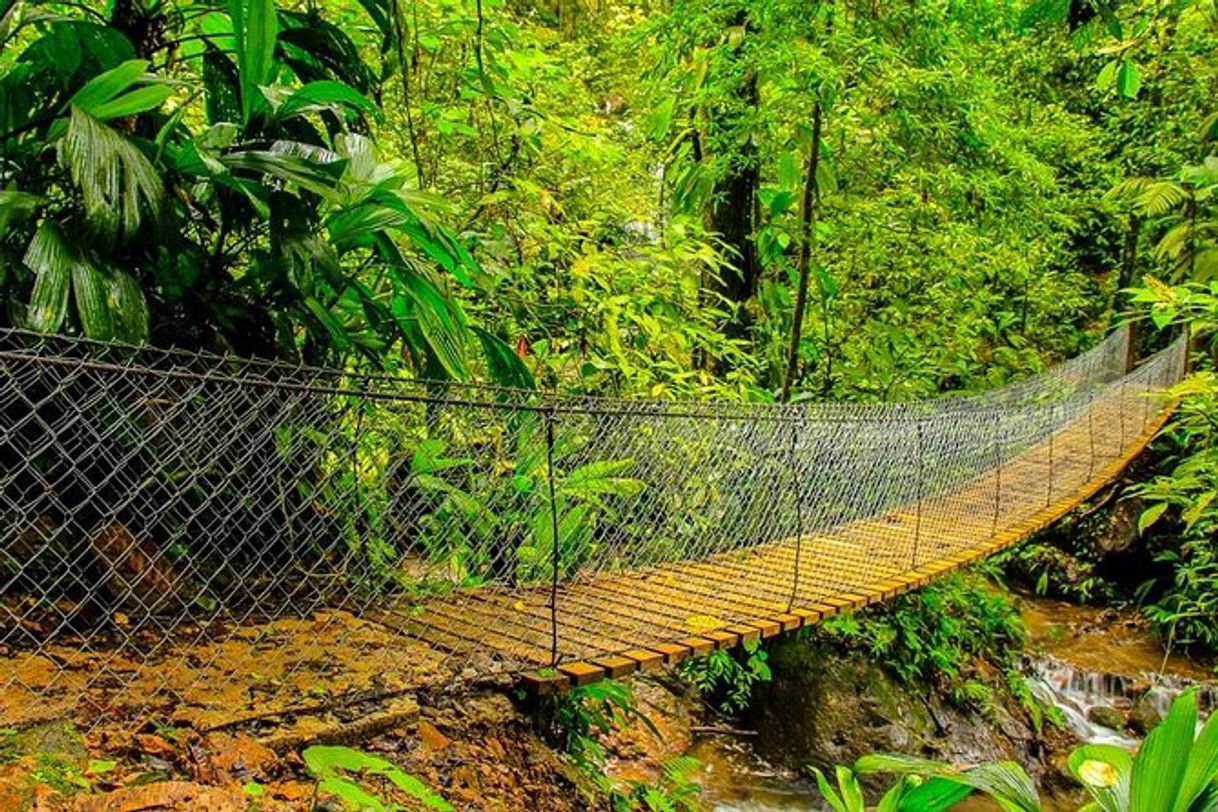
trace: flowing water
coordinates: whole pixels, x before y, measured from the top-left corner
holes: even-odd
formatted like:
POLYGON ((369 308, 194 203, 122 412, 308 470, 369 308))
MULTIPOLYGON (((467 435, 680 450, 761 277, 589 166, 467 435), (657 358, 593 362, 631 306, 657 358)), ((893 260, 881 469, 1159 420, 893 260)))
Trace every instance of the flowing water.
MULTIPOLYGON (((1201 682, 1197 700, 1203 716, 1218 706, 1218 687, 1209 671, 1179 657, 1165 658, 1157 643, 1133 620, 1104 611, 1077 607, 1053 601, 1028 600, 1022 613, 1034 649, 1042 652, 1025 660, 1023 669, 1036 696, 1061 710, 1068 729, 1081 741, 1109 743, 1133 749, 1140 743, 1133 731, 1102 725, 1103 708, 1126 714, 1138 702, 1148 703, 1159 716, 1165 714, 1173 699, 1184 689, 1201 682)), ((812 781, 769 766, 753 753, 746 738, 715 736, 700 740, 689 753, 703 762, 703 797, 713 812, 802 812, 825 809, 812 781)))

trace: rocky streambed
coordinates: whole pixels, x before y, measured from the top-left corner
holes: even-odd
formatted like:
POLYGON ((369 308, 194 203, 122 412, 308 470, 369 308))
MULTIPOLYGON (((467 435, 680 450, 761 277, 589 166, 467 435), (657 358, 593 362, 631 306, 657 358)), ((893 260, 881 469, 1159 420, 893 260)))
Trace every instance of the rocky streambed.
POLYGON ((1019 709, 1000 704, 981 713, 963 711, 941 698, 909 689, 862 655, 841 656, 805 643, 781 643, 771 653, 775 681, 763 686, 743 725, 756 736, 698 736, 688 751, 703 762, 704 797, 714 812, 796 812, 824 808, 812 782, 805 777, 805 766, 831 767, 835 763, 847 764, 865 753, 880 751, 904 752, 964 763, 1011 758, 1024 764, 1044 788, 1050 802, 1071 809, 1074 791, 1064 772, 1064 757, 1078 741, 1108 742, 1133 749, 1162 717, 1176 694, 1195 685, 1203 714, 1218 706, 1218 686, 1211 667, 1177 656, 1167 656, 1136 614, 1025 597, 1020 611, 1030 635, 1029 655, 1021 665, 1035 695, 1060 711, 1065 727, 1037 735, 1019 709))

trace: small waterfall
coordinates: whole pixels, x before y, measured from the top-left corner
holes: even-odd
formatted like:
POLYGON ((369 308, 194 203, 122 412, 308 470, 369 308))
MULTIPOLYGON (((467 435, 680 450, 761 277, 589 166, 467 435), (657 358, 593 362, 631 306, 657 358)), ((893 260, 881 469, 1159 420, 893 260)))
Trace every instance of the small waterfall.
MULTIPOLYGON (((1197 684, 1192 680, 1171 675, 1148 674, 1132 677, 1081 670, 1050 655, 1025 660, 1023 668, 1034 693, 1039 699, 1060 709, 1070 730, 1080 739, 1087 742, 1112 744, 1133 749, 1141 739, 1131 731, 1107 726, 1097 720, 1106 714, 1096 713, 1096 709, 1112 709, 1124 716, 1138 702, 1148 702, 1158 717, 1166 714, 1172 702, 1181 692, 1197 684)), ((1203 684, 1198 687, 1198 705, 1203 719, 1218 703, 1218 685, 1203 684)))

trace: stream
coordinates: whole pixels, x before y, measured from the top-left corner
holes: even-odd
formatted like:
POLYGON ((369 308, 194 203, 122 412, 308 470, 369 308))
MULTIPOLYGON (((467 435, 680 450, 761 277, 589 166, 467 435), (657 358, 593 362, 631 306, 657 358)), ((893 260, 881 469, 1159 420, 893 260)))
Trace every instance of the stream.
MULTIPOLYGON (((1024 598, 1023 619, 1029 633, 1029 651, 1036 652, 1024 661, 1023 670, 1035 695, 1060 710, 1067 730, 1080 741, 1112 744, 1133 749, 1141 742, 1134 725, 1119 725, 1139 703, 1148 706, 1144 716, 1161 717, 1181 690, 1201 682, 1197 700, 1203 716, 1218 705, 1218 687, 1211 672, 1182 657, 1164 657, 1158 643, 1133 618, 1108 610, 1080 607, 1049 600, 1024 598)), ((768 765, 753 752, 747 737, 716 736, 699 739, 688 753, 702 761, 703 798, 712 812, 804 812, 824 809, 813 780, 768 765)))

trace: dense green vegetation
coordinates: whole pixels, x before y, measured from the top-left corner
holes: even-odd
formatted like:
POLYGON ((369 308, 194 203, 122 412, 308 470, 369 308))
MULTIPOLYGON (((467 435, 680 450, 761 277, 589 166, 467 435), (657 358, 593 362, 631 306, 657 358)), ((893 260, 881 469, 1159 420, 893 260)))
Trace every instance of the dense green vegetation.
MULTIPOLYGON (((1199 726, 1196 697, 1190 692, 1177 697, 1163 722, 1150 732, 1136 756, 1111 744, 1083 744, 1072 751, 1067 760, 1069 771, 1086 791, 1089 801, 1081 808, 1109 812, 1154 812, 1161 809, 1194 812, 1213 809, 1218 788, 1218 714, 1199 726)), ((819 770, 813 770, 823 796, 836 812, 861 812, 865 809, 859 775, 895 772, 899 777, 880 802, 878 809, 932 812, 949 809, 974 792, 985 794, 1006 812, 1039 812, 1043 807, 1034 782, 1015 762, 996 762, 961 768, 913 757, 881 754, 862 757, 852 768, 837 767, 835 788, 819 770)))
MULTIPOLYGON (((1195 342, 1195 374, 1179 387, 1180 411, 1159 445, 1158 469, 1134 490, 1148 505, 1138 524, 1161 568, 1135 594, 1168 644, 1218 652, 1218 268, 1218 12, 1212 3, 1086 0, 989 0, 917 3, 852 0, 671 0, 667 3, 416 0, 0 2, 0 326, 400 373, 440 381, 481 381, 564 392, 658 398, 902 400, 994 387, 1086 348, 1126 313, 1143 320, 1144 349, 1186 324, 1195 342)), ((405 471, 382 469, 363 480, 405 479, 435 525, 466 541, 421 539, 464 580, 533 578, 562 538, 587 540, 616 497, 640 487, 618 460, 555 463, 563 526, 549 529, 546 511, 521 507, 552 471, 535 452, 542 424, 520 420, 494 438, 498 477, 483 490, 452 484, 470 461, 438 440, 418 446, 405 471), (511 538, 511 562, 492 546, 511 538)), ((979 657, 1011 670, 1021 635, 1010 605, 970 579, 952 579, 865 617, 836 620, 825 634, 883 656, 904 679, 940 682, 963 702, 984 705, 986 690, 969 671, 979 657)), ((552 737, 592 774, 600 767, 593 733, 631 704, 605 687, 553 708, 552 737)), ((763 650, 688 664, 684 676, 738 709, 766 670, 763 650)), ((369 553, 385 571, 392 552, 392 506, 373 504, 355 491, 323 506, 344 539, 370 524, 386 541, 369 553)), ((1023 571, 1048 585, 1062 551, 1038 546, 1020 553, 1023 571)), ((1072 598, 1115 598, 1111 584, 1084 579, 1072 598)), ((401 441, 394 415, 381 415, 382 450, 401 441)), ((336 787, 350 783, 339 766, 313 770, 336 787)), ((639 786, 613 803, 652 804, 639 786)))

